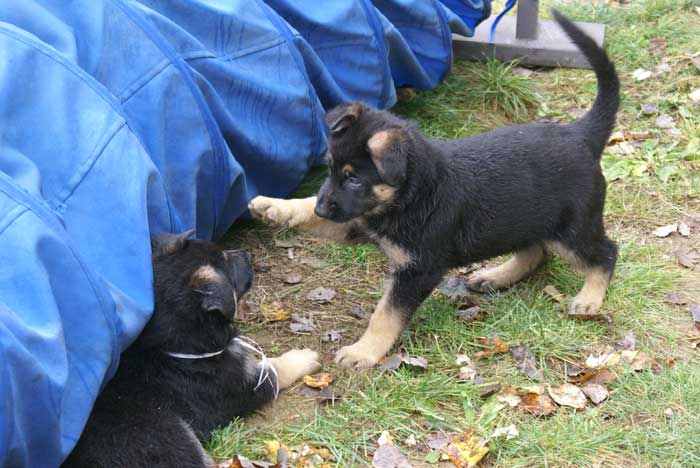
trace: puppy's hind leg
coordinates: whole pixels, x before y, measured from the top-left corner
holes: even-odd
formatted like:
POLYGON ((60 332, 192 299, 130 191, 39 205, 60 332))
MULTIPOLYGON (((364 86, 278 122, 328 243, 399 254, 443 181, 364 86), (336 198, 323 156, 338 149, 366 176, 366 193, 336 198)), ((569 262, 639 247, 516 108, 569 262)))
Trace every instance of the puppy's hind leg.
POLYGON ((571 301, 569 313, 574 314, 594 315, 600 310, 611 278, 613 274, 617 257, 617 248, 614 242, 609 239, 603 233, 602 238, 582 244, 578 244, 573 249, 560 243, 548 244, 550 248, 554 247, 562 257, 578 269, 583 270, 585 274, 585 280, 582 289, 571 301))
POLYGON ((473 290, 483 292, 505 288, 528 276, 537 269, 545 259, 545 252, 543 248, 540 244, 536 244, 522 250, 516 252, 511 259, 496 267, 487 269, 485 268, 474 273, 469 279, 467 283, 468 287, 473 290))

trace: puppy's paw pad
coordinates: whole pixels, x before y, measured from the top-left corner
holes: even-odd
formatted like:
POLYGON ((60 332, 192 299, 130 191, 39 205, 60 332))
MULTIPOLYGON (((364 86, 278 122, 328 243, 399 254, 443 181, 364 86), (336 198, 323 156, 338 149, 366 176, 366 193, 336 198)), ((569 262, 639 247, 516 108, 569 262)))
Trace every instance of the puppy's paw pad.
POLYGON ((293 212, 285 207, 285 200, 259 196, 250 201, 248 206, 249 210, 254 217, 280 225, 287 224, 292 217, 293 212))
POLYGON ((347 346, 340 349, 335 356, 335 361, 339 366, 343 368, 359 370, 364 369, 368 369, 374 366, 382 358, 371 355, 365 350, 355 344, 356 345, 347 346))
POLYGON ((488 292, 496 290, 500 287, 495 279, 490 276, 487 272, 483 272, 479 271, 472 275, 467 282, 467 287, 473 291, 482 292, 488 292))
POLYGON ((598 314, 600 310, 602 305, 602 301, 593 300, 586 298, 581 298, 575 297, 572 301, 569 308, 569 314, 574 315, 594 315, 598 314))

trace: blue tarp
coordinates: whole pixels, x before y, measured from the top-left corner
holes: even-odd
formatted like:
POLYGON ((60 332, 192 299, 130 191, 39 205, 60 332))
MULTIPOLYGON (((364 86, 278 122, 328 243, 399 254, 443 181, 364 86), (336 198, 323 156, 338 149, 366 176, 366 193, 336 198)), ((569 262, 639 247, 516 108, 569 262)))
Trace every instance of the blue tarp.
POLYGON ((428 0, 359 0, 331 2, 305 0, 3 0, 0 4, 0 419, 0 465, 6 467, 57 467, 76 442, 98 391, 116 370, 119 354, 132 342, 152 312, 149 234, 195 228, 200 239, 222 236, 254 195, 287 196, 325 152, 324 110, 340 103, 358 100, 386 109, 395 103, 395 86, 434 87, 445 76, 451 64, 450 32, 468 35, 489 10, 490 0, 449 0, 458 16, 441 2, 428 0))

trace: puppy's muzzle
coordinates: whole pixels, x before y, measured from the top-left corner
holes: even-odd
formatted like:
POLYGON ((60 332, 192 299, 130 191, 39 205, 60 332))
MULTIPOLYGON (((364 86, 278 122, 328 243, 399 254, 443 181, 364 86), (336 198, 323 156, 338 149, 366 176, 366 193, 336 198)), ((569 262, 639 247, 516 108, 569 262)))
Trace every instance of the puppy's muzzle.
POLYGON ((317 201, 314 211, 316 215, 322 218, 328 219, 332 219, 334 215, 338 208, 337 203, 328 200, 327 197, 320 197, 317 201))

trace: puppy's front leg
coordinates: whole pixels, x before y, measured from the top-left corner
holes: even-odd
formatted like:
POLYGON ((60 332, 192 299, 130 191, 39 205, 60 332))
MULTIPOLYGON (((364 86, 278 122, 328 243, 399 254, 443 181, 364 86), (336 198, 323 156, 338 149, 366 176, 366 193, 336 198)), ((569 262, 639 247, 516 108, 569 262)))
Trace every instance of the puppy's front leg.
POLYGON ((252 215, 269 222, 282 226, 299 228, 316 236, 342 242, 349 242, 354 223, 335 223, 319 217, 314 212, 316 204, 316 196, 300 199, 281 199, 259 196, 250 201, 248 207, 252 215))
POLYGON ((384 357, 391 348, 403 330, 410 321, 415 311, 439 282, 443 275, 442 271, 426 273, 413 270, 402 270, 392 273, 387 283, 384 294, 377 306, 370 320, 369 326, 361 338, 355 344, 341 348, 336 355, 335 362, 344 368, 364 369, 372 367, 384 357))
POLYGON ((275 358, 271 358, 270 361, 277 373, 278 377, 279 388, 283 389, 287 388, 306 375, 316 373, 321 367, 318 352, 308 349, 294 349, 275 358))

